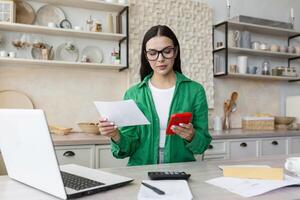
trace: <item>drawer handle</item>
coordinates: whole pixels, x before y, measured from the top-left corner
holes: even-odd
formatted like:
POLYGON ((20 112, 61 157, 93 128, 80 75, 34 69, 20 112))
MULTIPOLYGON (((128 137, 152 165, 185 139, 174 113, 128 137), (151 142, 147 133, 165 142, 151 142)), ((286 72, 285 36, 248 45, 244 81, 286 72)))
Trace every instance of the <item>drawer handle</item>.
POLYGON ((244 142, 240 144, 240 147, 247 147, 247 143, 244 143, 244 142))
POLYGON ((213 145, 209 144, 208 149, 213 149, 214 148, 213 145))
POLYGON ((75 153, 72 151, 67 151, 62 155, 66 157, 71 157, 75 156, 75 153))
POLYGON ((272 143, 270 144, 274 145, 278 145, 278 142, 276 141, 272 141, 272 143))

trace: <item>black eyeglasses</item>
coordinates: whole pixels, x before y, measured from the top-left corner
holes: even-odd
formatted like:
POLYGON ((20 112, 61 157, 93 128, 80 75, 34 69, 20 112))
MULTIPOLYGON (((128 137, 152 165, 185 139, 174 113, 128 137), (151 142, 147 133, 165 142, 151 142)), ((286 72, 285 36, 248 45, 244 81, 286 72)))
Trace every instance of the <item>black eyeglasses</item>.
POLYGON ((173 47, 169 46, 159 51, 154 49, 151 49, 147 51, 145 51, 145 55, 147 59, 147 60, 152 61, 154 61, 158 59, 160 53, 161 55, 162 53, 163 58, 167 59, 171 59, 175 57, 176 47, 173 47))

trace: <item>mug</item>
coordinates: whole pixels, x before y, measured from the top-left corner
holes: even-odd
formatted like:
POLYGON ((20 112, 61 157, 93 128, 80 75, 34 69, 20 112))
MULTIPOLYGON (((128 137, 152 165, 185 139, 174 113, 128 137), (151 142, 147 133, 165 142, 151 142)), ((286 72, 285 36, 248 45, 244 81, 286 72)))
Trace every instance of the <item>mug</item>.
POLYGON ((74 30, 82 31, 84 29, 80 26, 76 26, 75 25, 74 30))
POLYGON ((237 73, 237 65, 233 64, 232 63, 229 67, 229 72, 232 73, 237 73))
POLYGON ((296 54, 300 54, 300 46, 296 46, 298 47, 295 47, 296 54))
POLYGON ((256 74, 257 72, 258 67, 256 66, 252 66, 248 68, 248 73, 251 74, 256 74))
POLYGON ((213 130, 218 131, 222 130, 222 118, 220 116, 216 116, 213 121, 214 123, 213 122, 214 128, 215 129, 213 130))
POLYGON ((247 73, 248 61, 248 57, 246 56, 238 56, 237 59, 237 65, 238 73, 242 74, 246 74, 247 73))
POLYGON ((286 159, 285 165, 285 169, 290 172, 291 172, 297 176, 300 176, 300 157, 290 157, 286 159))
POLYGON ((241 32, 236 30, 230 30, 228 33, 228 46, 231 47, 240 47, 241 45, 241 32))
POLYGON ((286 53, 287 51, 287 46, 280 46, 280 52, 286 53))
POLYGON ((48 25, 49 28, 56 28, 56 24, 52 22, 49 22, 48 25))

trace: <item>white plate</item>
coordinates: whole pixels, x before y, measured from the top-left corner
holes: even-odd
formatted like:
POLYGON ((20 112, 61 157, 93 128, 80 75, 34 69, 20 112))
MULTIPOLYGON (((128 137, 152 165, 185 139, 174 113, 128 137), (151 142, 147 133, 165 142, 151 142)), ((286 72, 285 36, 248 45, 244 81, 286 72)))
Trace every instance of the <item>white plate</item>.
POLYGON ((44 6, 43 6, 37 11, 36 16, 36 23, 39 25, 44 26, 48 26, 49 21, 50 22, 55 23, 58 28, 60 23, 60 22, 66 18, 65 14, 61 8, 51 5, 46 5, 44 6))
POLYGON ((81 56, 85 55, 89 58, 91 63, 102 63, 103 61, 103 53, 101 49, 95 46, 89 46, 85 47, 82 51, 81 56))
POLYGON ((68 43, 64 43, 59 46, 58 47, 56 51, 56 59, 59 60, 73 62, 77 62, 79 58, 79 51, 76 45, 74 44, 72 44, 74 49, 72 50, 70 50, 66 47, 68 47, 68 43))

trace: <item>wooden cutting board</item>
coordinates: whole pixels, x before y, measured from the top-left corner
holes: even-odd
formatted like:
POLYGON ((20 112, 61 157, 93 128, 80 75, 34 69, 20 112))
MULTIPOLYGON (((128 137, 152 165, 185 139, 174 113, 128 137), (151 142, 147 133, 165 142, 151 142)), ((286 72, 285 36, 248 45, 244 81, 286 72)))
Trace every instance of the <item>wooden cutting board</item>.
POLYGON ((300 96, 290 96, 286 97, 286 116, 296 117, 296 122, 299 123, 300 123, 300 96))
POLYGON ((10 108, 29 109, 34 109, 34 106, 30 98, 24 93, 18 91, 10 90, 6 90, 4 91, 0 91, 0 108, 10 108))

